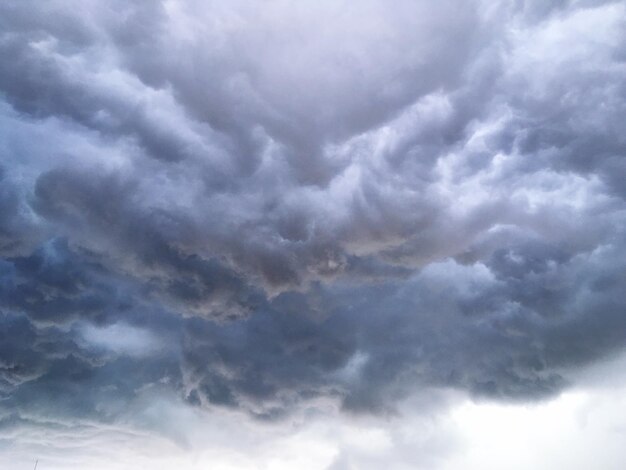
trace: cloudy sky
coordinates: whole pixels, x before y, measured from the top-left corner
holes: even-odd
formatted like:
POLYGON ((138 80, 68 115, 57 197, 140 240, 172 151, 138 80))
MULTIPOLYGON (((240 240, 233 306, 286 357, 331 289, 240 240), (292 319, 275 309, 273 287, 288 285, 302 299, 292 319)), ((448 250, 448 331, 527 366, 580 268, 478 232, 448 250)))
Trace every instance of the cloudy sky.
POLYGON ((624 468, 626 423, 626 5, 623 0, 319 0, 3 0, 0 4, 0 468, 60 470, 182 469, 445 470, 624 468))

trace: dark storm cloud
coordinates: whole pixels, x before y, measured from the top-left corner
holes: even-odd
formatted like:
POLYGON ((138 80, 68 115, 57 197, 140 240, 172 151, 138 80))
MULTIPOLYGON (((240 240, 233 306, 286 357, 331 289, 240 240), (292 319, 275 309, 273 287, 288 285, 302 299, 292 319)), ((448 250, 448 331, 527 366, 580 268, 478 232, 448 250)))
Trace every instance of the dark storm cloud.
POLYGON ((246 310, 246 304, 253 305, 260 295, 237 274, 215 258, 205 259, 186 248, 186 241, 197 237, 198 228, 183 214, 149 208, 142 210, 132 206, 131 201, 137 189, 137 184, 118 175, 97 174, 58 170, 41 175, 35 186, 36 207, 40 213, 50 220, 57 222, 67 234, 84 230, 84 237, 91 239, 101 236, 102 232, 106 232, 107 246, 113 250, 118 271, 125 272, 130 279, 141 278, 146 292, 183 304, 181 308, 216 317, 235 315, 246 310))
POLYGON ((32 222, 27 215, 29 211, 28 205, 23 200, 20 196, 19 185, 12 181, 4 167, 0 166, 0 253, 4 256, 8 256, 19 253, 24 249, 28 250, 31 245, 38 240, 39 236, 32 222))
POLYGON ((4 258, 2 270, 2 286, 0 290, 0 303, 6 310, 25 313, 31 318, 40 322, 53 324, 79 317, 87 317, 97 318, 106 315, 107 309, 123 307, 131 301, 117 292, 115 285, 105 278, 98 264, 89 261, 88 256, 70 252, 64 240, 52 240, 29 256, 23 257, 4 258))
POLYGON ((172 383, 178 380, 177 354, 175 345, 165 345, 150 351, 151 357, 127 355, 145 346, 145 341, 134 339, 147 323, 158 338, 166 330, 171 339, 176 337, 177 323, 140 296, 136 285, 120 276, 113 277, 93 254, 73 251, 64 239, 55 239, 46 243, 29 256, 3 258, 0 272, 0 329, 2 340, 0 390, 5 408, 13 413, 32 417, 53 415, 65 419, 109 419, 119 415, 120 402, 131 401, 142 387, 156 384, 165 377, 172 383), (96 332, 121 324, 122 328, 114 329, 117 337, 110 346, 84 333, 87 325, 92 325, 96 332))
POLYGON ((450 262, 433 265, 406 282, 363 288, 351 286, 315 289, 307 294, 283 294, 275 299, 269 313, 259 313, 244 321, 215 328, 190 326, 185 343, 185 368, 189 399, 248 408, 262 416, 271 416, 305 400, 323 396, 340 399, 346 409, 357 411, 393 411, 393 403, 411 390, 434 386, 466 389, 478 396, 520 400, 550 396, 564 387, 575 369, 622 348, 626 327, 623 317, 623 245, 577 259, 565 259, 553 247, 539 246, 522 247, 495 253, 487 266, 466 267, 450 262), (487 275, 490 264, 496 275, 487 275))
POLYGON ((624 5, 619 2, 396 2, 393 7, 374 0, 351 5, 346 2, 188 2, 4 2, 0 7, 0 87, 3 143, 0 147, 0 280, 2 393, 21 410, 56 408, 65 413, 111 419, 125 412, 119 404, 147 387, 168 386, 193 405, 238 408, 264 419, 278 418, 307 403, 338 402, 348 411, 389 412, 397 400, 428 387, 451 387, 498 399, 537 399, 561 391, 578 368, 619 350, 626 340, 624 283, 625 175, 624 5), (151 349, 153 336, 168 345, 160 354, 151 349), (63 397, 79 395, 84 399, 73 408, 63 397))

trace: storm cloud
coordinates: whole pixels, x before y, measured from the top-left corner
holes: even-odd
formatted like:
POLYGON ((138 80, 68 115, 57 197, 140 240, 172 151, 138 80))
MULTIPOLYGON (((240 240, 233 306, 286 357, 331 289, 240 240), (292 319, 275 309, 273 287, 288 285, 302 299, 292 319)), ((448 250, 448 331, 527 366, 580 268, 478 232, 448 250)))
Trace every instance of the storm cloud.
POLYGON ((397 1, 332 2, 151 0, 147 1, 7 0, 0 5, 0 421, 10 430, 53 417, 57 425, 140 425, 163 433, 164 425, 137 416, 137 406, 158 390, 180 403, 205 411, 229 409, 269 425, 312 410, 351 415, 396 415, 400 401, 451 390, 485 400, 532 402, 555 396, 568 388, 584 368, 623 351, 626 339, 626 6, 621 1, 397 1))

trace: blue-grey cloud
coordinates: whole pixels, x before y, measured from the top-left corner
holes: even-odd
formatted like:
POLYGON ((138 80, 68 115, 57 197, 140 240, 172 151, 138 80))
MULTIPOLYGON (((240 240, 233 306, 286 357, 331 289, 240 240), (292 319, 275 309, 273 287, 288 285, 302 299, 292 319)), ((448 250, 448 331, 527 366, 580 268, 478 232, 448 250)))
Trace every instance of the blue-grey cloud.
POLYGON ((124 420, 134 399, 150 387, 167 389, 182 401, 202 408, 227 407, 266 420, 281 419, 304 407, 334 402, 346 412, 392 413, 398 400, 432 388, 453 389, 492 399, 536 400, 564 390, 580 368, 620 351, 625 344, 626 182, 624 3, 620 2, 445 2, 347 3, 150 1, 144 2, 8 1, 0 5, 0 256, 0 392, 14 424, 33 414, 108 422, 124 420))

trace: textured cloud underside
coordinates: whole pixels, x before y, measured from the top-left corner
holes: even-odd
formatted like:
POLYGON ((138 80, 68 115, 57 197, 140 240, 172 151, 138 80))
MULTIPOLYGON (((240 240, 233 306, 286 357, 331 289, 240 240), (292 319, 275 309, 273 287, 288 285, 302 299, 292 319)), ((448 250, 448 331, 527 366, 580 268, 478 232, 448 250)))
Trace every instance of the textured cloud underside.
POLYGON ((236 408, 263 419, 279 419, 301 408, 337 406, 348 412, 391 413, 397 400, 435 388, 452 388, 496 399, 535 400, 561 391, 579 368, 620 351, 626 340, 626 43, 624 3, 603 1, 466 1, 270 2, 9 0, 0 5, 0 387, 6 423, 43 416, 112 422, 122 418, 135 398, 150 388, 164 389, 195 406, 236 408))

